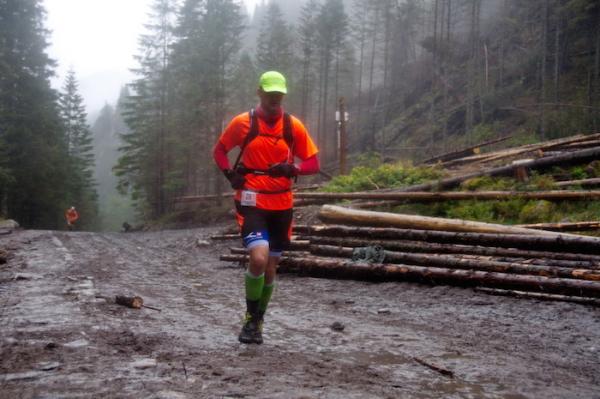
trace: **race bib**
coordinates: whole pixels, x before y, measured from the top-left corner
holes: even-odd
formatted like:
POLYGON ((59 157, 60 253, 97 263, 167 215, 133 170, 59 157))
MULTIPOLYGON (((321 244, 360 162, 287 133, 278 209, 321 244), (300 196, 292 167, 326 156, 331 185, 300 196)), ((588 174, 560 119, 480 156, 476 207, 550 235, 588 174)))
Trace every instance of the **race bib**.
POLYGON ((247 191, 245 190, 241 192, 241 205, 244 206, 248 206, 255 207, 256 205, 256 199, 257 193, 252 191, 247 191))

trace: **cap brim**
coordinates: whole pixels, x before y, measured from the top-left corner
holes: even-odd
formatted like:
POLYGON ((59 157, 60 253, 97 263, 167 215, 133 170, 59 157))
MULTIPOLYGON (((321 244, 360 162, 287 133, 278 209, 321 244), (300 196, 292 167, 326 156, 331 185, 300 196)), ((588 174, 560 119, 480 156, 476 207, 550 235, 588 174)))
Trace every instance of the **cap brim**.
POLYGON ((287 88, 283 86, 273 85, 269 85, 265 86, 262 86, 262 90, 267 93, 276 92, 284 94, 287 94, 287 88))

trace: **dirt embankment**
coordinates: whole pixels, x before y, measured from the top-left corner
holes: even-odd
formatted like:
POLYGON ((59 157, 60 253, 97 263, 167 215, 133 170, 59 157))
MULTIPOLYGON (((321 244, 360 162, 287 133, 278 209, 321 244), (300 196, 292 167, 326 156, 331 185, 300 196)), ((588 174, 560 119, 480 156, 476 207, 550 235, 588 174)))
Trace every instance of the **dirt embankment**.
POLYGON ((226 244, 197 245, 198 239, 206 239, 213 230, 197 229, 124 234, 68 233, 45 231, 22 231, 0 237, 0 248, 10 251, 8 262, 0 266, 0 398, 74 397, 113 398, 404 398, 591 398, 600 397, 600 309, 574 304, 489 296, 466 289, 397 283, 380 284, 305 278, 282 274, 265 325, 265 345, 244 346, 236 342, 243 310, 242 269, 217 261, 226 244), (161 311, 128 309, 106 300, 120 294, 136 294, 161 311), (414 359, 454 372, 452 379, 414 359))

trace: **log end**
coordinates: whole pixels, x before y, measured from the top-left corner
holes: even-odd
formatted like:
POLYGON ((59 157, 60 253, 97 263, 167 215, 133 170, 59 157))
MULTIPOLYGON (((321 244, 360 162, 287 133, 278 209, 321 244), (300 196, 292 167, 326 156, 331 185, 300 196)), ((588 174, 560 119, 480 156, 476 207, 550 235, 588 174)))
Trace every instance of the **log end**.
POLYGON ((129 297, 125 296, 116 296, 115 298, 115 302, 120 305, 125 306, 130 308, 139 309, 143 306, 143 301, 142 297, 138 296, 129 297))

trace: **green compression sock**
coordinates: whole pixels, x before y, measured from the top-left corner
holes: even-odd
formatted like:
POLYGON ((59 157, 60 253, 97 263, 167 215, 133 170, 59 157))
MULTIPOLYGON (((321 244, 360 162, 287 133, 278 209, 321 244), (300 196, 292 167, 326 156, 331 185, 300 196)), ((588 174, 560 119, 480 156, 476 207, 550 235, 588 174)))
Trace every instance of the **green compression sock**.
POLYGON ((261 299, 261 295, 263 291, 264 283, 264 273, 259 276, 254 276, 248 271, 245 275, 245 283, 246 299, 253 301, 257 301, 261 299))
POLYGON ((271 284, 267 285, 265 284, 262 291, 262 294, 259 301, 259 310, 264 313, 266 311, 268 304, 270 300, 275 287, 275 281, 271 284))

